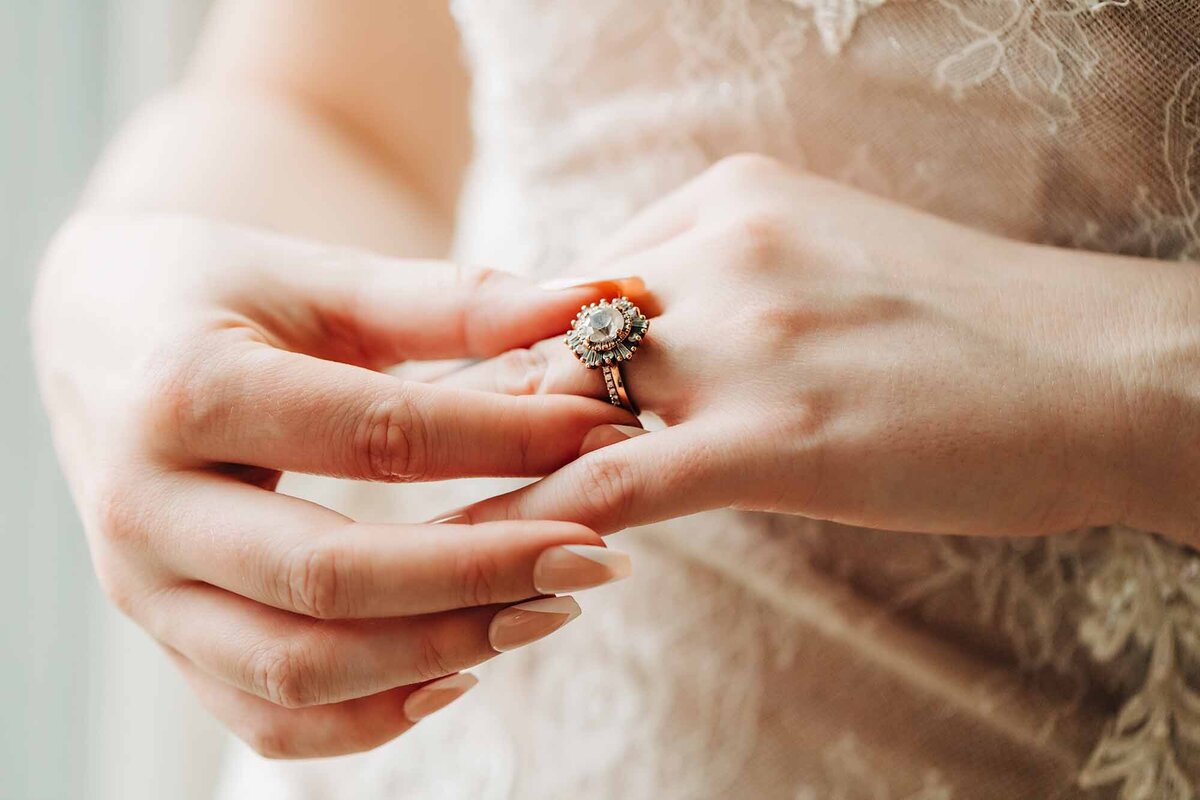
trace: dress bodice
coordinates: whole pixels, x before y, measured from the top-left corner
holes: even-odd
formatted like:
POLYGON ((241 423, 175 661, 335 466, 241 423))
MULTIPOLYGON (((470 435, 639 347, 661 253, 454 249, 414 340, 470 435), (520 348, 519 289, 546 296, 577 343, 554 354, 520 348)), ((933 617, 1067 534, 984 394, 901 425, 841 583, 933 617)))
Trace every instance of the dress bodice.
POLYGON ((1197 189, 1197 108, 1200 103, 1200 8, 1171 0, 709 0, 538 2, 531 0, 459 1, 456 6, 476 76, 475 115, 486 183, 515 194, 509 207, 486 206, 488 217, 504 216, 512 247, 530 266, 552 270, 642 206, 727 153, 761 152, 970 225, 1022 239, 1172 258, 1200 256, 1197 189))

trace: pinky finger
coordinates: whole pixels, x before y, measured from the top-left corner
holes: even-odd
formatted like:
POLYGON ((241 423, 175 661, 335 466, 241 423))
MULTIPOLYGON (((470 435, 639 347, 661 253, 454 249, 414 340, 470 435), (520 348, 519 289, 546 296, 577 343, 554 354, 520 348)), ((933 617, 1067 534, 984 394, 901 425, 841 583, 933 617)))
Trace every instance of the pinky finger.
POLYGON ((212 678, 179 653, 168 649, 169 654, 205 707, 236 735, 262 756, 277 759, 293 759, 337 756, 374 749, 402 735, 421 719, 454 701, 478 682, 471 673, 458 673, 423 684, 399 687, 373 695, 332 704, 294 709, 281 707, 212 678))

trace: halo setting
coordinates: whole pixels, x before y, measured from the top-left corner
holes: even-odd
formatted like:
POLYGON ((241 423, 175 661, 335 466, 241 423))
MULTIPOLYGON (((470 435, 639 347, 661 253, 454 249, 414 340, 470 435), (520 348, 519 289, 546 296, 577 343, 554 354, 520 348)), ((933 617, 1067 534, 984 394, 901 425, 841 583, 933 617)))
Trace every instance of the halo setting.
POLYGON ((565 338, 565 342, 582 364, 590 369, 631 359, 649 328, 649 321, 625 296, 582 306, 565 338))

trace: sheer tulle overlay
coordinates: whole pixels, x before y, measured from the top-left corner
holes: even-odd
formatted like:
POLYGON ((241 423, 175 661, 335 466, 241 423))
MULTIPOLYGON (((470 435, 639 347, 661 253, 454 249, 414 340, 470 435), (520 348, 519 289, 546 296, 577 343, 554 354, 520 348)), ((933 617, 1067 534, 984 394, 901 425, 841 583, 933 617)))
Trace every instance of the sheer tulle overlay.
MULTIPOLYGON (((901 535, 790 518, 732 513, 707 514, 619 534, 610 541, 634 554, 634 578, 580 597, 584 617, 550 639, 484 666, 479 689, 391 745, 363 756, 299 765, 268 764, 239 752, 226 779, 227 797, 648 798, 766 797, 793 800, 1007 800, 1033 798, 1172 800, 1200 797, 1200 558, 1149 533, 1104 528, 1033 541, 901 535)), ((757 151, 978 228, 1029 241, 1179 260, 1200 260, 1200 6, 1185 0, 462 0, 455 5, 474 70, 478 155, 463 210, 459 254, 465 259, 553 275, 647 204, 729 153, 757 151)), ((308 483, 304 491, 363 518, 419 518, 504 487, 492 481, 420 487, 344 487, 308 483)))

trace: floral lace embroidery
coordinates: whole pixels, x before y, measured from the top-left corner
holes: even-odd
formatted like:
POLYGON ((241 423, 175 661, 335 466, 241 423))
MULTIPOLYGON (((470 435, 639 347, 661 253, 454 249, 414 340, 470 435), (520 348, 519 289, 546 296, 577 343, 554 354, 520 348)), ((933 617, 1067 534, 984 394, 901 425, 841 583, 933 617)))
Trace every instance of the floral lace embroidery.
POLYGON ((980 625, 998 630, 1005 636, 1020 667, 1027 671, 1049 668, 1062 675, 1071 672, 1076 645, 1070 623, 1064 624, 1064 610, 1078 606, 1079 590, 1077 576, 1087 533, 1073 533, 1042 539, 996 539, 965 537, 940 537, 930 541, 934 564, 922 578, 912 581, 892 599, 896 609, 912 608, 960 586, 969 588, 980 625))
POLYGON ((1177 81, 1166 105, 1161 149, 1168 191, 1156 193, 1144 184, 1138 187, 1132 210, 1135 225, 1129 230, 1111 233, 1094 220, 1085 223, 1073 243, 1077 246, 1113 252, 1130 253, 1165 260, 1200 261, 1200 62, 1190 67, 1177 81))
POLYGON ((1016 96, 1045 115, 1053 131, 1061 121, 1075 118, 1075 109, 1064 82, 1069 72, 1074 72, 1084 78, 1088 78, 1100 60, 1081 22, 1082 17, 1108 7, 1130 6, 1131 0, 1010 0, 982 3, 965 0, 937 0, 941 5, 954 13, 958 21, 973 37, 971 42, 939 63, 935 72, 937 84, 958 95, 975 88, 998 75, 1002 77, 1016 96))
POLYGON ((1079 627, 1079 637, 1098 661, 1107 663, 1126 651, 1148 656, 1141 688, 1124 703, 1080 774, 1079 783, 1086 788, 1121 783, 1120 800, 1194 800, 1198 786, 1193 781, 1200 763, 1184 764, 1187 751, 1200 745, 1200 688, 1188 680, 1189 670, 1200 664, 1200 557, 1153 538, 1131 532, 1113 531, 1113 550, 1085 584, 1090 611, 1079 627))
MULTIPOLYGON (((1143 0, 991 0, 981 3, 976 0, 936 0, 941 6, 952 11, 959 25, 973 36, 970 42, 941 61, 935 69, 936 84, 960 96, 999 75, 1017 97, 1045 115, 1053 131, 1060 122, 1074 118, 1076 112, 1065 81, 1071 72, 1088 79, 1101 59, 1082 25, 1083 18, 1107 8, 1137 6, 1143 0)), ((890 0, 784 0, 798 8, 809 10, 825 51, 836 56, 848 44, 860 19, 867 13, 884 5, 890 0)))
POLYGON ((821 791, 807 784, 799 788, 794 800, 953 800, 953 792, 936 770, 930 770, 923 775, 921 785, 914 793, 894 794, 887 780, 872 768, 862 753, 857 739, 852 735, 846 735, 825 749, 822 758, 825 770, 826 787, 821 791))
MULTIPOLYGON (((797 79, 796 63, 806 47, 810 24, 801 18, 788 18, 788 24, 766 29, 757 22, 753 7, 743 2, 721 2, 715 10, 709 5, 688 0, 672 0, 666 11, 667 28, 671 38, 679 46, 680 60, 675 69, 683 86, 692 87, 698 94, 680 100, 693 111, 702 107, 717 124, 728 115, 741 120, 735 146, 751 151, 780 153, 792 163, 805 162, 795 129, 795 115, 788 101, 791 82, 797 79)), ((721 141, 727 146, 730 132, 725 126, 704 137, 705 143, 721 141)), ((696 164, 696 171, 702 169, 711 154, 696 164)))
POLYGON ((1135 688, 1095 746, 1077 780, 1084 790, 1120 784, 1119 800, 1195 800, 1197 787, 1193 781, 1200 765, 1185 755, 1200 744, 1200 689, 1186 677, 1200 664, 1200 556, 1145 533, 1117 528, 1079 532, 1040 540, 946 538, 935 541, 935 568, 895 597, 901 608, 930 601, 959 586, 969 586, 981 623, 1004 633, 1022 668, 1029 672, 1047 668, 1061 675, 1080 675, 1076 657, 1084 651, 1096 663, 1109 665, 1112 679, 1135 688))
POLYGON ((1173 208, 1167 216, 1171 219, 1174 235, 1190 244, 1182 250, 1181 257, 1188 260, 1200 260, 1200 63, 1196 63, 1180 78, 1167 105, 1163 154, 1173 192, 1173 208))
POLYGON ((786 0, 798 7, 812 10, 813 23, 819 34, 824 48, 831 55, 840 53, 842 49, 849 41, 860 18, 869 11, 883 5, 889 0, 786 0))
POLYGON ((1135 237, 1140 240, 1141 252, 1148 252, 1158 257, 1200 261, 1200 62, 1189 69, 1179 80, 1166 107, 1165 131, 1163 143, 1163 158, 1172 193, 1161 206, 1154 202, 1147 186, 1140 187, 1135 212, 1141 223, 1135 237))

